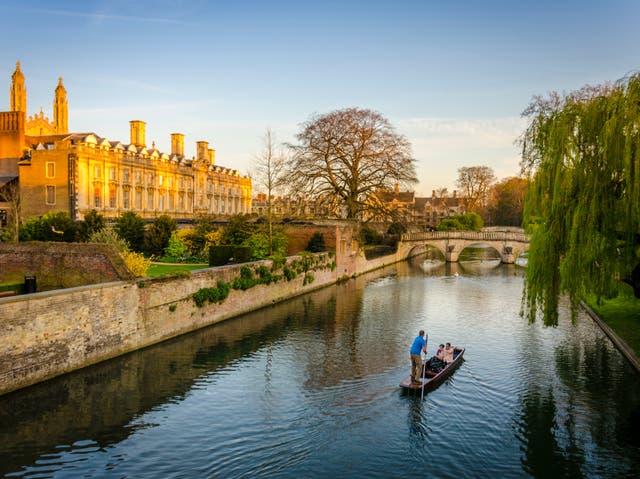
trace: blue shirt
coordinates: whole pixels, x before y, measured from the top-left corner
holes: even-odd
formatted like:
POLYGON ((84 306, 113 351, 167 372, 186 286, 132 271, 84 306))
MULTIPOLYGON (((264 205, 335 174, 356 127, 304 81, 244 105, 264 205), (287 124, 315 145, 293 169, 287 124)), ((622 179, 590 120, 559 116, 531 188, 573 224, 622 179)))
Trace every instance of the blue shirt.
POLYGON ((424 338, 420 336, 417 336, 414 341, 412 345, 410 350, 410 354, 420 355, 421 352, 423 347, 426 347, 426 342, 424 338))

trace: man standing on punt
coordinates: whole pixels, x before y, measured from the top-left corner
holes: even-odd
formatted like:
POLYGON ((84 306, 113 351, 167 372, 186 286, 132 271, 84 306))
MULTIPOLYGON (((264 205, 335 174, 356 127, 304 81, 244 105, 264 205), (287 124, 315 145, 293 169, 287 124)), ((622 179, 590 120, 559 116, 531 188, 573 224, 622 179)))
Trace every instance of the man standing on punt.
POLYGON ((421 352, 424 352, 426 356, 427 349, 426 348, 427 344, 424 338, 425 333, 424 330, 420 330, 418 336, 414 340, 410 350, 412 369, 411 375, 412 383, 417 384, 421 384, 420 378, 422 371, 422 363, 421 352))

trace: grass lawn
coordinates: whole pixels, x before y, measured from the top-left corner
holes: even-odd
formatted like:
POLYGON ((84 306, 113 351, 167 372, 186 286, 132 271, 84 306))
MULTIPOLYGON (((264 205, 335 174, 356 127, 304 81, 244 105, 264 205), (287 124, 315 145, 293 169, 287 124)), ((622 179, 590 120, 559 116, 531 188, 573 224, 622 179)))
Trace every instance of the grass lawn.
POLYGON ((208 268, 208 264, 170 264, 152 263, 149 268, 147 272, 147 276, 152 277, 156 277, 174 274, 175 273, 185 272, 199 269, 208 268))
POLYGON ((636 355, 640 357, 640 299, 634 297, 629 286, 629 291, 625 290, 621 295, 613 299, 604 301, 599 306, 593 298, 589 298, 587 302, 594 311, 635 351, 636 355))

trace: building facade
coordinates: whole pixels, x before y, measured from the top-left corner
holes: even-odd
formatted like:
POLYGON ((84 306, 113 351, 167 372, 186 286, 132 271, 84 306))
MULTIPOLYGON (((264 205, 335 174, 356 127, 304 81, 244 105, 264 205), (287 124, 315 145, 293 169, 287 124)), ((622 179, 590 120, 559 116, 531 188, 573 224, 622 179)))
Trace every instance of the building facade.
POLYGON ((60 78, 54 96, 54 117, 52 122, 41 113, 26 118, 26 90, 19 62, 12 77, 11 94, 11 112, 0 112, 0 186, 18 183, 20 195, 20 220, 54 211, 66 211, 75 219, 82 219, 87 212, 94 209, 106 217, 116 217, 125 211, 133 211, 143 217, 149 219, 165 214, 179 220, 188 220, 201 215, 227 216, 251 212, 252 183, 250 178, 243 176, 236 170, 215 164, 215 152, 206 141, 197 141, 197 156, 187 159, 184 154, 184 134, 171 133, 171 153, 161 152, 153 144, 148 148, 145 135, 146 123, 139 120, 130 121, 130 138, 128 143, 110 140, 92 132, 68 133, 68 108, 66 91, 60 78))

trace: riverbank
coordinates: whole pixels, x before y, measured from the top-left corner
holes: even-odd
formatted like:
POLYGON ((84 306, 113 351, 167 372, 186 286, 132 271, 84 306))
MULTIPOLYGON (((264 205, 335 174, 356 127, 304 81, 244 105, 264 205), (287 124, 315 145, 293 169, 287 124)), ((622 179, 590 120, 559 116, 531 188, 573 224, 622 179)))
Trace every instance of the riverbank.
POLYGON ((617 297, 609 300, 603 300, 599 305, 594 297, 587 298, 583 305, 588 312, 640 373, 640 301, 627 291, 617 297))

